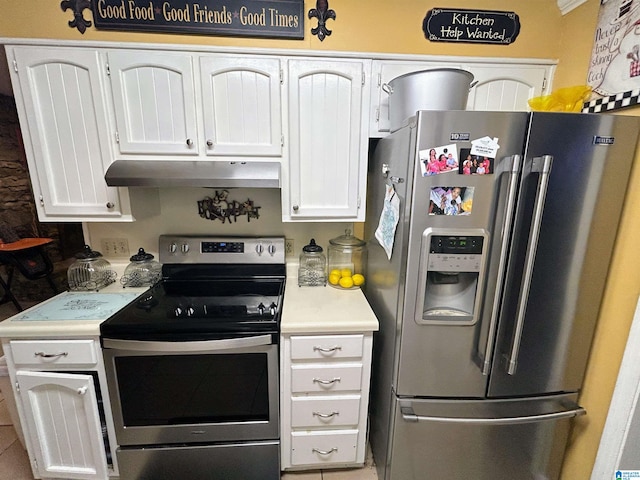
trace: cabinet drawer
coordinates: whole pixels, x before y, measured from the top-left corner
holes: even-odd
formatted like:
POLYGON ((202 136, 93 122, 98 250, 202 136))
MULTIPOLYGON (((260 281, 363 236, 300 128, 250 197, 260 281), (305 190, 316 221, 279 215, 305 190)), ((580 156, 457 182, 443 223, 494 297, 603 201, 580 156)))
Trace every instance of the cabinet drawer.
POLYGON ((296 432, 292 433, 292 453, 292 465, 307 465, 341 463, 352 463, 356 461, 358 434, 358 430, 346 430, 342 431, 320 432, 296 432))
POLYGON ((346 391, 361 391, 362 364, 346 364, 344 365, 319 366, 307 365, 293 365, 291 368, 291 389, 293 393, 302 392, 323 392, 346 391))
POLYGON ((357 426, 359 421, 360 403, 361 395, 341 395, 339 396, 315 397, 296 397, 292 398, 291 412, 291 424, 293 428, 310 427, 336 427, 357 426))
POLYGON ((343 335, 291 336, 291 356, 292 360, 303 360, 337 358, 341 359, 350 358, 361 358, 363 354, 363 334, 356 334, 352 335, 343 335))
POLYGON ((93 365, 97 363, 97 353, 94 340, 28 340, 22 341, 16 340, 10 342, 11 351, 13 356, 14 363, 18 366, 23 365, 53 366, 74 365, 93 365))

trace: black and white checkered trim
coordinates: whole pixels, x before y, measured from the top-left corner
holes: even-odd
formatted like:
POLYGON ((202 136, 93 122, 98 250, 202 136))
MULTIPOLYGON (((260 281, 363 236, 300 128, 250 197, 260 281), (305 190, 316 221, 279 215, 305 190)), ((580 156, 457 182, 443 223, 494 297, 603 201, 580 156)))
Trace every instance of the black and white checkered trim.
POLYGON ((617 109, 635 105, 640 103, 640 89, 620 93, 588 102, 584 103, 582 110, 583 113, 598 113, 617 109))

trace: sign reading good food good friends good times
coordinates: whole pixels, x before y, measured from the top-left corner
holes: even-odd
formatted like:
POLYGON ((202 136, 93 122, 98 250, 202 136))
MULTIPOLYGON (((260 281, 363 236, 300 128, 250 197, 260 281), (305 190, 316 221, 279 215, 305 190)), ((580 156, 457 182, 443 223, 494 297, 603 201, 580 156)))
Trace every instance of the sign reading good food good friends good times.
POLYGON ((134 31, 152 31, 164 33, 184 33, 298 39, 304 39, 303 18, 304 0, 91 0, 95 27, 99 29, 134 31))

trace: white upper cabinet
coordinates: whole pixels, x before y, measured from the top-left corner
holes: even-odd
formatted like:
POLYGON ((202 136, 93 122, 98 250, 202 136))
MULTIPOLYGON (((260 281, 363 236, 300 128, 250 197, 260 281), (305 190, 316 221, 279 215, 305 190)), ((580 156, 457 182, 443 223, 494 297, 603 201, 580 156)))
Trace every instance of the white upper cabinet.
MULTIPOLYGON (((470 72, 475 76, 468 94, 466 110, 503 111, 529 111, 528 100, 533 97, 545 94, 550 86, 554 66, 548 62, 534 63, 494 63, 488 62, 472 63, 463 59, 452 61, 442 60, 435 61, 385 60, 374 60, 373 65, 373 78, 375 83, 371 94, 371 113, 369 121, 369 132, 371 137, 382 137, 390 132, 389 109, 389 96, 384 90, 384 85, 397 77, 410 73, 439 68, 459 68, 470 72)), ((416 99, 416 110, 422 105, 429 104, 429 99, 416 99)), ((443 94, 434 90, 433 95, 443 94)), ((445 85, 442 92, 446 92, 445 85)))
POLYGON ((200 150, 200 142, 198 138, 193 67, 191 55, 182 53, 121 50, 108 52, 108 60, 119 149, 121 153, 144 154, 166 154, 197 155, 200 150))
POLYGON ((39 219, 43 221, 85 221, 100 220, 113 221, 124 220, 129 207, 125 198, 121 198, 118 189, 106 186, 104 174, 111 161, 108 144, 107 119, 103 91, 101 62, 97 50, 78 48, 64 49, 35 46, 6 46, 7 50, 16 102, 39 219))
POLYGON ((186 156, 201 160, 232 157, 280 157, 282 153, 281 61, 276 57, 262 56, 176 52, 155 52, 131 50, 108 51, 108 59, 114 108, 116 148, 123 157, 143 158, 144 154, 157 161, 158 156, 186 156))
POLYGON ((372 103, 370 119, 370 132, 372 137, 379 137, 390 132, 389 101, 389 95, 383 87, 396 78, 403 75, 424 70, 430 70, 438 68, 462 68, 460 63, 401 61, 377 61, 373 61, 372 72, 372 76, 374 83, 372 90, 372 103))
POLYGON ((287 180, 283 179, 283 220, 288 221, 364 221, 364 213, 368 143, 367 121, 369 92, 370 60, 320 59, 290 59, 288 63, 288 94, 289 156, 287 180))
POLYGON ((549 74, 548 69, 542 66, 532 66, 510 67, 506 65, 489 65, 479 67, 475 66, 467 68, 474 76, 475 86, 470 89, 467 105, 467 110, 498 111, 529 111, 528 101, 529 99, 543 94, 549 74))
POLYGON ((281 71, 280 60, 276 58, 264 58, 248 56, 214 55, 200 56, 200 74, 202 93, 202 105, 204 121, 204 135, 207 155, 233 155, 281 156, 282 152, 281 71))

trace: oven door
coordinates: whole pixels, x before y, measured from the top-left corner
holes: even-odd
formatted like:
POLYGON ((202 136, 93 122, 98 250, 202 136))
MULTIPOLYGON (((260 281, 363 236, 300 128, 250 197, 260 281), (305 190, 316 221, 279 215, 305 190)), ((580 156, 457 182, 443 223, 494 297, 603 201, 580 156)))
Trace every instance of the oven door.
POLYGON ((268 334, 247 337, 216 340, 176 342, 124 340, 103 338, 103 352, 118 444, 123 446, 264 440, 279 439, 279 395, 277 335, 268 334))

